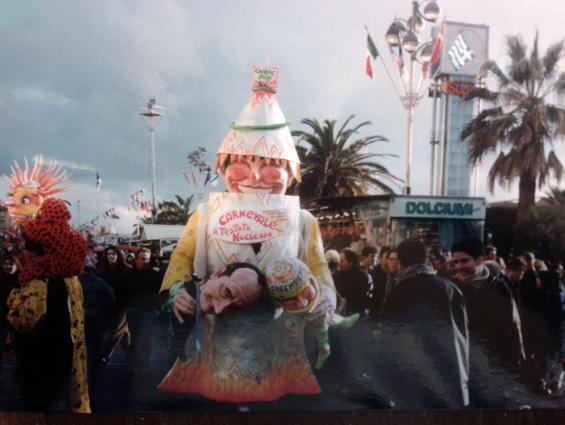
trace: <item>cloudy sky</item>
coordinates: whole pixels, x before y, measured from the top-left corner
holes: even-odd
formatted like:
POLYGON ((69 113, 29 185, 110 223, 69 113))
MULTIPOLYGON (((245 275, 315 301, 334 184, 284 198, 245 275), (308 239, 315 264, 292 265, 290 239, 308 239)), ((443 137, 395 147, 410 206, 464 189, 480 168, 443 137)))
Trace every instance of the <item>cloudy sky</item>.
MULTIPOLYGON (((353 113, 358 121, 372 121, 363 134, 381 134, 390 140, 373 148, 373 152, 400 155, 383 162, 393 173, 403 177, 406 115, 380 63, 375 66, 375 81, 364 75, 367 24, 379 49, 386 56, 384 34, 394 16, 407 17, 410 12, 410 1, 358 0, 348 2, 337 0, 231 0, 162 0, 36 1, 4 0, 0 20, 0 50, 3 56, 0 71, 0 112, 1 118, 0 173, 9 174, 10 163, 39 155, 58 161, 71 174, 72 191, 64 196, 74 205, 81 200, 81 222, 94 217, 97 211, 96 172, 103 178, 102 191, 98 194, 101 212, 114 206, 122 215, 118 230, 129 231, 133 217, 125 211, 130 194, 142 188, 149 194, 149 134, 138 113, 151 97, 167 110, 157 129, 157 197, 171 199, 176 193, 184 197, 196 190, 183 179, 182 169, 189 170, 185 157, 198 146, 207 146, 209 161, 228 131, 227 124, 236 118, 250 96, 250 66, 267 62, 280 68, 279 102, 293 129, 301 128, 300 119, 307 118, 344 120, 353 113)), ((473 0, 442 0, 442 9, 448 20, 490 25, 490 57, 504 64, 504 35, 521 32, 529 42, 539 28, 542 48, 564 33, 563 0, 473 0)), ((414 153, 413 194, 428 194, 431 102, 426 98, 416 111, 414 153)), ((516 192, 498 189, 492 197, 482 184, 480 195, 493 199, 512 199, 516 192)), ((0 183, 0 193, 6 193, 7 183, 0 183)))

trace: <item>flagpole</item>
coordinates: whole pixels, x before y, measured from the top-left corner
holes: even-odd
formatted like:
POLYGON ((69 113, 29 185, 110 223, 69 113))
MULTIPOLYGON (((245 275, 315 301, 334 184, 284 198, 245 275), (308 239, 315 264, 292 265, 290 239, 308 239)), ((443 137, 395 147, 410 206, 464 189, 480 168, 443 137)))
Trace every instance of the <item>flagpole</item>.
POLYGON ((389 71, 387 66, 382 57, 383 56, 379 54, 379 57, 384 67, 388 77, 392 84, 396 93, 399 98, 401 97, 400 91, 391 74, 389 71))

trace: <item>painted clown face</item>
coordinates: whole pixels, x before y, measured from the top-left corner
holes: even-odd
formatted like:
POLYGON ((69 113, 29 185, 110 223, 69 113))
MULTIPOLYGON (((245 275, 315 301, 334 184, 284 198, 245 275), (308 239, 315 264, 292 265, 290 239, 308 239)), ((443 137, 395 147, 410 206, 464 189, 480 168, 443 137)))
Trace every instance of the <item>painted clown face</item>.
POLYGON ((282 306, 288 311, 300 310, 305 308, 309 306, 313 300, 315 300, 317 293, 316 287, 314 283, 312 278, 310 278, 308 283, 299 295, 295 297, 281 302, 282 306))
POLYGON ((229 192, 242 193, 284 194, 287 188, 292 183, 292 178, 287 170, 281 165, 273 163, 268 164, 264 158, 256 157, 241 157, 239 161, 230 163, 226 169, 223 177, 226 186, 229 192))
POLYGON ((15 224, 22 224, 36 216, 44 200, 44 199, 38 192, 37 188, 29 186, 20 186, 9 192, 5 204, 8 209, 8 213, 15 224))

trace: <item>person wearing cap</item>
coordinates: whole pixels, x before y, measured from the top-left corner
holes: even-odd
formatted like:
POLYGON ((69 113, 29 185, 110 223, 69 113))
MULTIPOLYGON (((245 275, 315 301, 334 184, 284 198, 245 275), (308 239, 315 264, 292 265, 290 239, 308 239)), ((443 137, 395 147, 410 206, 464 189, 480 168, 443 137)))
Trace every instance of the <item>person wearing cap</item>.
POLYGON ((69 225, 71 215, 64 200, 49 198, 42 204, 37 217, 24 224, 25 249, 22 269, 19 276, 20 287, 13 290, 8 299, 8 320, 18 332, 20 362, 22 366, 24 401, 27 410, 39 411, 58 410, 69 410, 80 413, 90 413, 90 404, 86 369, 85 318, 83 293, 77 276, 83 273, 87 244, 83 237, 69 225))
POLYGON ((320 369, 325 363, 331 353, 328 332, 330 325, 346 330, 353 326, 361 316, 357 313, 346 318, 334 313, 336 306, 336 294, 328 288, 320 284, 304 263, 297 259, 278 259, 267 267, 266 273, 268 286, 271 296, 284 310, 291 318, 301 315, 305 316, 307 321, 311 325, 318 348, 318 355, 315 365, 315 369, 320 369))
POLYGON ((521 327, 521 318, 511 290, 506 283, 502 274, 492 275, 480 260, 483 249, 482 242, 477 238, 466 236, 452 244, 454 274, 451 279, 462 292, 468 314, 470 342, 469 355, 469 386, 470 402, 472 407, 519 407, 519 399, 523 393, 519 379, 520 368, 525 360, 525 355, 521 327))
MULTIPOLYGON (((325 258, 320 231, 315 218, 307 211, 300 209, 299 197, 284 195, 294 179, 300 180, 299 160, 289 128, 289 124, 282 112, 275 96, 278 82, 278 69, 270 67, 253 67, 252 98, 244 108, 217 153, 215 167, 222 174, 228 193, 210 193, 208 202, 200 204, 189 220, 173 253, 161 287, 162 298, 169 298, 175 316, 191 314, 197 301, 183 288, 194 274, 204 281, 227 264, 234 262, 249 262, 262 270, 276 258, 300 258, 325 287, 336 290, 325 258)), ((275 355, 276 359, 265 358, 262 365, 255 365, 255 371, 261 384, 251 384, 244 389, 253 400, 274 400, 288 393, 309 394, 318 393, 320 389, 301 348, 294 356, 301 378, 291 382, 288 372, 275 382, 274 377, 289 358, 289 352, 283 346, 275 355)), ((246 363, 246 359, 234 355, 227 366, 218 359, 211 359, 210 368, 224 367, 225 379, 217 388, 227 388, 226 382, 237 378, 232 372, 246 363)), ((280 340, 294 347, 303 347, 303 332, 281 329, 280 340)), ((274 332, 269 327, 275 325, 265 324, 265 332, 274 332)), ((211 397, 222 398, 223 394, 216 394, 211 397)), ((214 326, 205 320, 204 326, 214 326)))

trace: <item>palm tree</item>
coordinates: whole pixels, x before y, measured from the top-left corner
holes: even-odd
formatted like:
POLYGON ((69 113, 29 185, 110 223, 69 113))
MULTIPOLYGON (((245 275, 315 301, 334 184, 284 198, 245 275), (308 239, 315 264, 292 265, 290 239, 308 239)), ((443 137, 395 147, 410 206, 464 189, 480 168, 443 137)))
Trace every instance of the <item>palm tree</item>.
POLYGON ((565 190, 561 190, 557 187, 551 187, 549 191, 546 193, 547 197, 541 199, 549 206, 558 209, 562 212, 565 208, 565 190))
POLYGON ((565 206, 565 190, 560 190, 556 186, 547 191, 547 196, 541 199, 536 206, 529 211, 527 220, 517 226, 517 240, 522 246, 542 252, 543 255, 553 260, 562 260, 565 253, 565 216, 563 213, 565 206))
POLYGON ((366 148, 373 143, 388 141, 384 137, 377 135, 367 136, 352 141, 352 136, 356 135, 363 126, 371 125, 369 121, 363 122, 352 128, 346 128, 355 115, 351 115, 336 133, 336 120, 325 120, 321 126, 317 120, 305 119, 301 122, 309 127, 312 131, 292 131, 293 136, 297 137, 297 150, 301 161, 302 173, 302 182, 297 185, 297 190, 303 200, 324 197, 363 195, 368 193, 369 188, 374 187, 386 193, 395 193, 388 183, 398 184, 402 181, 393 175, 382 165, 374 161, 375 158, 383 158, 396 155, 368 153, 366 148), (300 145, 303 141, 307 146, 300 145))
POLYGON ((185 224, 190 216, 190 208, 194 195, 184 198, 178 195, 175 195, 176 201, 164 200, 163 202, 159 203, 158 210, 155 221, 155 224, 185 224))
POLYGON ((558 64, 565 53, 565 41, 560 41, 550 46, 541 58, 538 46, 538 34, 536 34, 530 54, 521 36, 507 36, 506 41, 510 62, 505 73, 494 60, 487 62, 484 67, 495 76, 498 82, 498 91, 491 91, 485 88, 474 90, 467 98, 482 98, 494 103, 491 107, 484 110, 463 129, 461 136, 463 140, 469 138, 469 161, 474 165, 488 154, 500 151, 488 174, 489 190, 493 193, 495 183, 510 185, 517 177, 519 181, 519 200, 517 214, 517 223, 525 222, 529 209, 535 205, 536 184, 540 189, 552 174, 559 182, 563 174, 563 166, 553 150, 553 141, 565 133, 565 109, 547 102, 548 96, 552 94, 562 95, 565 91, 565 73, 558 74, 558 64))

